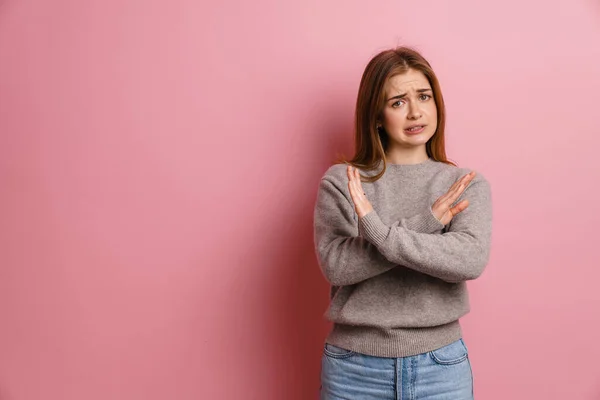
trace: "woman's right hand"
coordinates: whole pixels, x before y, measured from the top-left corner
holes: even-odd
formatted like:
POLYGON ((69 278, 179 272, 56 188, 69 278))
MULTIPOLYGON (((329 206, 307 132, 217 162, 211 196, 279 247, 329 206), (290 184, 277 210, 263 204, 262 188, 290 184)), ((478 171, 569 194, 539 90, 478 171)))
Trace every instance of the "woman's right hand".
POLYGON ((440 197, 432 206, 432 211, 434 215, 443 225, 447 225, 452 219, 455 216, 466 209, 469 203, 466 199, 461 201, 453 207, 452 206, 468 186, 477 173, 473 171, 465 175, 451 186, 447 193, 440 197))

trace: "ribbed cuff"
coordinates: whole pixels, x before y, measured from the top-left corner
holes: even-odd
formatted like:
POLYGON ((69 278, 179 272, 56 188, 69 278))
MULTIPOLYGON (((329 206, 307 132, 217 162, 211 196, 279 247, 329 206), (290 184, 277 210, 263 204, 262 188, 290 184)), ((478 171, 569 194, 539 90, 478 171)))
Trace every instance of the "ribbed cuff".
POLYGON ((427 211, 419 215, 421 218, 416 222, 413 230, 417 232, 426 233, 433 233, 444 228, 446 226, 440 222, 434 215, 431 207, 429 207, 427 211))
POLYGON ((372 243, 377 246, 381 246, 389 234, 390 228, 383 223, 375 210, 373 210, 358 220, 362 227, 361 231, 362 231, 366 239, 372 243))
MULTIPOLYGON (((364 237, 372 243, 376 245, 381 245, 387 237, 391 228, 383 223, 377 213, 373 210, 363 217, 359 219, 359 225, 358 227, 360 235, 364 237)), ((426 233, 430 234, 442 230, 445 226, 434 215, 430 206, 427 211, 408 219, 406 223, 406 229, 421 233, 426 233)))

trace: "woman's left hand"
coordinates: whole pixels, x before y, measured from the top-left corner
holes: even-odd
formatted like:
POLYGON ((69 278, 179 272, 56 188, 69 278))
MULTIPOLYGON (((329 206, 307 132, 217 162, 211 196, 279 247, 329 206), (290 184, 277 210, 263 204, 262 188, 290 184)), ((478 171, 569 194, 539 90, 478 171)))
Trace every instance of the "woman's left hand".
POLYGON ((367 199, 360 180, 360 175, 357 169, 349 165, 347 168, 348 181, 349 179, 348 186, 351 197, 355 207, 355 211, 360 219, 373 210, 372 206, 368 199, 367 199))

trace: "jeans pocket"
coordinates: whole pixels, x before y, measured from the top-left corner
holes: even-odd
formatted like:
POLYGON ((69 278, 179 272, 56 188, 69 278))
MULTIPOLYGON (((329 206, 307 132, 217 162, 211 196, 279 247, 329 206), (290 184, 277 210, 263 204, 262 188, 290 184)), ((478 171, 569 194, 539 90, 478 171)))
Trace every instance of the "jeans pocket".
POLYGON ((435 350, 429 352, 429 354, 434 361, 438 364, 443 365, 451 365, 460 363, 464 361, 468 358, 468 352, 467 348, 462 339, 460 339, 450 344, 435 350))
POLYGON ((351 350, 346 349, 326 343, 325 342, 324 350, 324 354, 328 357, 338 359, 342 359, 350 357, 355 354, 355 352, 351 350))

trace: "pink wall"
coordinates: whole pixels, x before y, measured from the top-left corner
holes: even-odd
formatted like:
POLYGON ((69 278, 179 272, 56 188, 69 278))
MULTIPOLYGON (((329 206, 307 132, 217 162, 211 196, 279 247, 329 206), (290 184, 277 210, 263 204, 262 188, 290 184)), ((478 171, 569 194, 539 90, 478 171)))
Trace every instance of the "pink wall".
POLYGON ((234 2, 153 1, 0 0, 0 400, 316 399, 322 340, 328 327, 321 318, 327 304, 327 285, 319 272, 312 248, 312 211, 318 180, 337 151, 351 151, 351 122, 357 86, 366 61, 379 50, 399 44, 415 45, 428 57, 441 80, 448 108, 448 148, 452 159, 483 172, 493 185, 495 226, 491 264, 481 278, 471 283, 472 313, 462 321, 475 373, 477 398, 488 400, 600 399, 600 308, 598 236, 600 167, 596 157, 600 143, 600 5, 597 0, 480 2, 474 0, 434 1, 238 1, 234 2))

